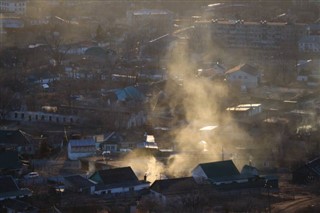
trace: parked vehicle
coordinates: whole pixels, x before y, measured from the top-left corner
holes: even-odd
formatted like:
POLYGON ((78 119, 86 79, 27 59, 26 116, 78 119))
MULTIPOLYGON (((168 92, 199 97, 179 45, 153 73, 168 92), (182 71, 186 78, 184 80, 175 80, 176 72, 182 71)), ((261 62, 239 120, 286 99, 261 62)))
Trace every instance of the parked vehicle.
POLYGON ((36 172, 31 172, 24 176, 25 179, 34 178, 40 177, 38 176, 40 175, 36 172))

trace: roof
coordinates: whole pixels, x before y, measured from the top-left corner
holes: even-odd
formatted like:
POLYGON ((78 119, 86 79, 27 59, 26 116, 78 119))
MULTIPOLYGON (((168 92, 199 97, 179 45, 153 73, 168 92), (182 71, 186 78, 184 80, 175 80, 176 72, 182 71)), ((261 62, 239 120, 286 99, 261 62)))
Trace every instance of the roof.
POLYGON ((258 169, 252 166, 248 165, 244 165, 241 171, 241 175, 258 175, 259 171, 258 173, 258 169))
POLYGON ((172 194, 191 193, 196 189, 197 185, 193 177, 185 177, 183 178, 165 179, 161 180, 157 180, 151 185, 150 190, 152 190, 162 194, 168 194, 166 195, 172 194))
POLYGON ((76 140, 69 140, 69 144, 72 146, 76 146, 79 147, 84 146, 82 147, 87 146, 95 146, 95 141, 92 139, 80 139, 76 140))
POLYGON ((31 212, 38 212, 39 210, 39 209, 35 207, 28 203, 20 201, 21 200, 13 199, 8 199, 3 202, 4 207, 16 210, 13 212, 22 212, 26 213, 31 212))
POLYGON ((136 88, 132 86, 127 87, 122 89, 116 89, 114 92, 119 100, 121 101, 132 100, 139 101, 143 101, 145 98, 145 96, 136 88))
POLYGON ((72 175, 74 176, 70 176, 64 177, 64 180, 68 182, 74 186, 78 188, 85 188, 90 187, 96 185, 89 180, 79 175, 72 175))
POLYGON ((167 10, 151 9, 142 9, 140 10, 133 11, 133 15, 137 16, 138 15, 167 15, 171 13, 167 10))
POLYGON ((319 176, 320 176, 320 157, 315 159, 311 161, 309 161, 306 165, 307 167, 319 176))
POLYGON ((29 145, 27 144, 31 143, 32 137, 26 133, 20 130, 0 130, 0 145, 3 144, 8 145, 13 144, 21 146, 29 145))
POLYGON ((96 56, 100 56, 104 57, 108 54, 107 53, 103 48, 99 47, 92 47, 88 48, 85 52, 85 55, 96 56))
POLYGON ((13 176, 0 176, 0 195, 4 193, 18 191, 19 189, 17 185, 14 181, 12 177, 13 176))
POLYGON ((3 169, 17 169, 21 168, 22 163, 20 162, 18 152, 16 151, 5 151, 1 152, 0 150, 0 170, 3 169))
POLYGON ((101 170, 97 171, 92 175, 88 178, 96 182, 101 183, 105 185, 121 183, 129 182, 134 181, 138 182, 138 179, 135 174, 131 168, 132 167, 124 167, 120 168, 110 169, 105 170, 101 170))
POLYGON ((234 164, 232 160, 228 160, 224 161, 214 162, 208 163, 204 163, 197 165, 200 167, 201 167, 205 174, 206 174, 207 178, 213 179, 240 175, 239 171, 238 170, 234 164))
POLYGON ((228 70, 226 73, 226 74, 230 74, 236 72, 241 71, 253 76, 255 76, 259 75, 259 74, 258 70, 254 67, 250 65, 246 64, 241 64, 233 68, 228 70))

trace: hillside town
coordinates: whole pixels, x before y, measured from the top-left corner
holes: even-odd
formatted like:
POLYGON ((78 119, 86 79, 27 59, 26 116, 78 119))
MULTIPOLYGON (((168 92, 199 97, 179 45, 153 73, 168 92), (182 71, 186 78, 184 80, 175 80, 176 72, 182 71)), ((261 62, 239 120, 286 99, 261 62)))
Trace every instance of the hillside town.
POLYGON ((53 213, 70 212, 116 213, 158 213, 295 212, 320 212, 320 2, 316 0, 297 0, 275 1, 264 0, 180 1, 160 0, 156 1, 32 0, 0 0, 0 212, 53 213))

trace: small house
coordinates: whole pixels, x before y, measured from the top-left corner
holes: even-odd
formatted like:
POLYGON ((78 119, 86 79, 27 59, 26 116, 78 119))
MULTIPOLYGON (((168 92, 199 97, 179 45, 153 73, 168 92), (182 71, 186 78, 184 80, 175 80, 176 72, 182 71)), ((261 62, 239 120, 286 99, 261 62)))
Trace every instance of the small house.
POLYGON ((96 183, 95 192, 95 194, 106 194, 127 193, 131 193, 136 192, 149 187, 149 182, 143 181, 139 181, 137 177, 131 168, 132 167, 124 167, 120 168, 117 168, 97 171, 90 176, 89 179, 95 183, 96 183))
POLYGON ((227 71, 226 72, 225 74, 227 82, 234 86, 238 86, 241 88, 249 89, 251 88, 255 88, 259 86, 261 79, 261 74, 258 69, 250 65, 246 64, 241 64, 227 71))
POLYGON ((77 139, 79 140, 73 139, 75 140, 70 140, 68 144, 68 158, 71 160, 78 160, 79 158, 92 156, 95 155, 96 151, 95 141, 92 139, 77 139))

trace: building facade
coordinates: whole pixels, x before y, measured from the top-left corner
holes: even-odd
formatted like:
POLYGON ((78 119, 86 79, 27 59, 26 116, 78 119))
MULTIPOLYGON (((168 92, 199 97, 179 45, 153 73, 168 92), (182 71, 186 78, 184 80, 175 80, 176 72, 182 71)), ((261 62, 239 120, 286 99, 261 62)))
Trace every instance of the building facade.
POLYGON ((0 12, 7 13, 23 14, 26 14, 27 6, 27 1, 25 0, 0 0, 0 12))

